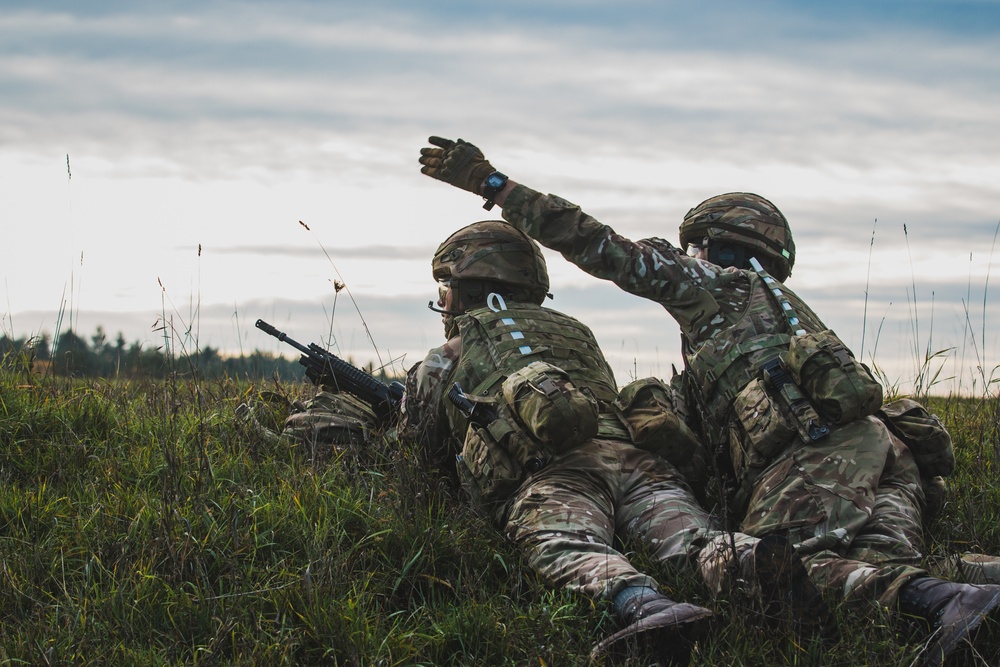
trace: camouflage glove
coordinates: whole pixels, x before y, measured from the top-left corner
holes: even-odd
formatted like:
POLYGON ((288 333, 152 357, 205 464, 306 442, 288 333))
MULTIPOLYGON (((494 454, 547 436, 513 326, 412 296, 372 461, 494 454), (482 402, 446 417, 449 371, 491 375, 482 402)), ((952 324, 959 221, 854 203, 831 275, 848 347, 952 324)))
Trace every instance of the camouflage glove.
POLYGON ((437 148, 422 148, 419 162, 424 166, 420 169, 422 173, 478 195, 482 195, 482 183, 495 170, 476 146, 461 139, 454 141, 436 136, 432 136, 427 140, 437 148))

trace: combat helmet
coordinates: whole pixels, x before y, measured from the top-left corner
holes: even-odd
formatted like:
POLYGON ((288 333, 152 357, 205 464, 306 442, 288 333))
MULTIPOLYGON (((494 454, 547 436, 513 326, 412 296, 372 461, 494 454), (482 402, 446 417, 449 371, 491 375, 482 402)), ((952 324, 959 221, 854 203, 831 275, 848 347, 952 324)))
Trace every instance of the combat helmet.
POLYGON ((732 265, 748 268, 740 265, 739 261, 717 261, 711 257, 714 246, 717 256, 721 248, 725 257, 731 260, 734 253, 739 256, 745 248, 750 253, 745 259, 756 256, 767 269, 780 281, 784 281, 790 276, 795 257, 795 247, 787 220, 777 207, 770 201, 753 193, 734 192, 711 197, 690 210, 685 216, 679 230, 681 247, 685 248, 690 244, 701 245, 707 237, 709 245, 710 259, 724 265, 732 265), (737 246, 726 252, 726 246, 737 246))
POLYGON ((545 260, 538 245, 520 230, 503 221, 487 220, 471 224, 455 232, 439 246, 432 260, 433 277, 439 281, 461 281, 476 280, 488 283, 498 283, 523 288, 533 301, 540 304, 548 293, 549 281, 545 260))

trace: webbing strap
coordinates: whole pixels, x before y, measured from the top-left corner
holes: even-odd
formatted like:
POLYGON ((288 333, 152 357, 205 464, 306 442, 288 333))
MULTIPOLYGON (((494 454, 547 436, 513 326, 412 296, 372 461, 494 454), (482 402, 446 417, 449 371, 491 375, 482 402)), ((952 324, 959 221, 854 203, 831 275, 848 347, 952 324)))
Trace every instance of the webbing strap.
POLYGON ((499 243, 490 245, 482 248, 463 258, 457 263, 455 272, 459 273, 472 264, 491 254, 501 252, 524 251, 524 243, 510 242, 512 243, 499 243))
POLYGON ((497 369, 490 374, 471 391, 472 395, 479 396, 485 396, 488 390, 500 381, 507 377, 507 373, 497 369))
POLYGON ((744 236, 752 238, 766 245, 779 254, 787 258, 789 257, 788 251, 780 242, 765 235, 749 227, 718 220, 711 221, 692 225, 685 231, 685 237, 690 237, 711 228, 716 228, 735 233, 744 236))
POLYGON ((549 400, 557 409, 561 415, 564 423, 574 423, 574 412, 567 398, 562 392, 554 379, 546 376, 542 381, 536 384, 532 383, 542 391, 549 400))
POLYGON ((598 437, 630 442, 632 439, 627 429, 614 414, 600 413, 598 423, 598 437))
MULTIPOLYGON (((759 277, 765 284, 766 288, 785 317, 786 323, 790 328, 794 335, 802 335, 806 333, 801 327, 800 321, 788 299, 781 290, 782 285, 767 272, 755 258, 751 258, 750 262, 759 277)), ((751 285, 751 293, 753 289, 753 285, 751 285)))
POLYGON ((706 373, 702 383, 701 390, 704 396, 710 395, 716 383, 728 370, 731 365, 740 358, 753 352, 780 346, 787 346, 792 338, 787 334, 782 333, 759 336, 735 345, 715 366, 706 373))

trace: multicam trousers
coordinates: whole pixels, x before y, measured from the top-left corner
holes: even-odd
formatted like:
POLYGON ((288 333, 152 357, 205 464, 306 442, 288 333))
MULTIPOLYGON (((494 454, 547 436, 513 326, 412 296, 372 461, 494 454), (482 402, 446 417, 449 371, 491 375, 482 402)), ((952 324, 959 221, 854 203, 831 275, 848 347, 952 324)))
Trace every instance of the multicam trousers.
POLYGON ((844 600, 876 600, 888 607, 893 606, 900 587, 913 578, 927 573, 919 567, 922 542, 921 512, 924 500, 918 469, 910 451, 875 418, 869 417, 838 427, 827 438, 801 446, 777 460, 757 478, 741 529, 751 535, 762 536, 771 532, 786 532, 818 586, 844 600))
POLYGON ((733 543, 739 553, 758 540, 745 535, 725 533, 717 529, 710 515, 700 507, 683 478, 667 461, 622 441, 596 439, 555 458, 544 469, 530 478, 521 486, 508 506, 505 525, 507 536, 527 552, 531 567, 548 582, 597 598, 614 596, 624 586, 658 587, 654 577, 638 571, 615 546, 615 539, 641 542, 666 570, 698 569, 714 593, 721 588, 725 566, 731 562, 733 543))

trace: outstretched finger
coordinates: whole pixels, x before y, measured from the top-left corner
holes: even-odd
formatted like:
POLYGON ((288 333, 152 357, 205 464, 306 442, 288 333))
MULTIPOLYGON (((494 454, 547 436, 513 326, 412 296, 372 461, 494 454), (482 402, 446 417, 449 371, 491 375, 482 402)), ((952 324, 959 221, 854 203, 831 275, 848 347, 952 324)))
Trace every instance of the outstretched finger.
POLYGON ((454 146, 455 142, 449 139, 444 138, 436 136, 432 136, 428 138, 428 142, 435 146, 437 146, 444 149, 448 149, 454 146))

